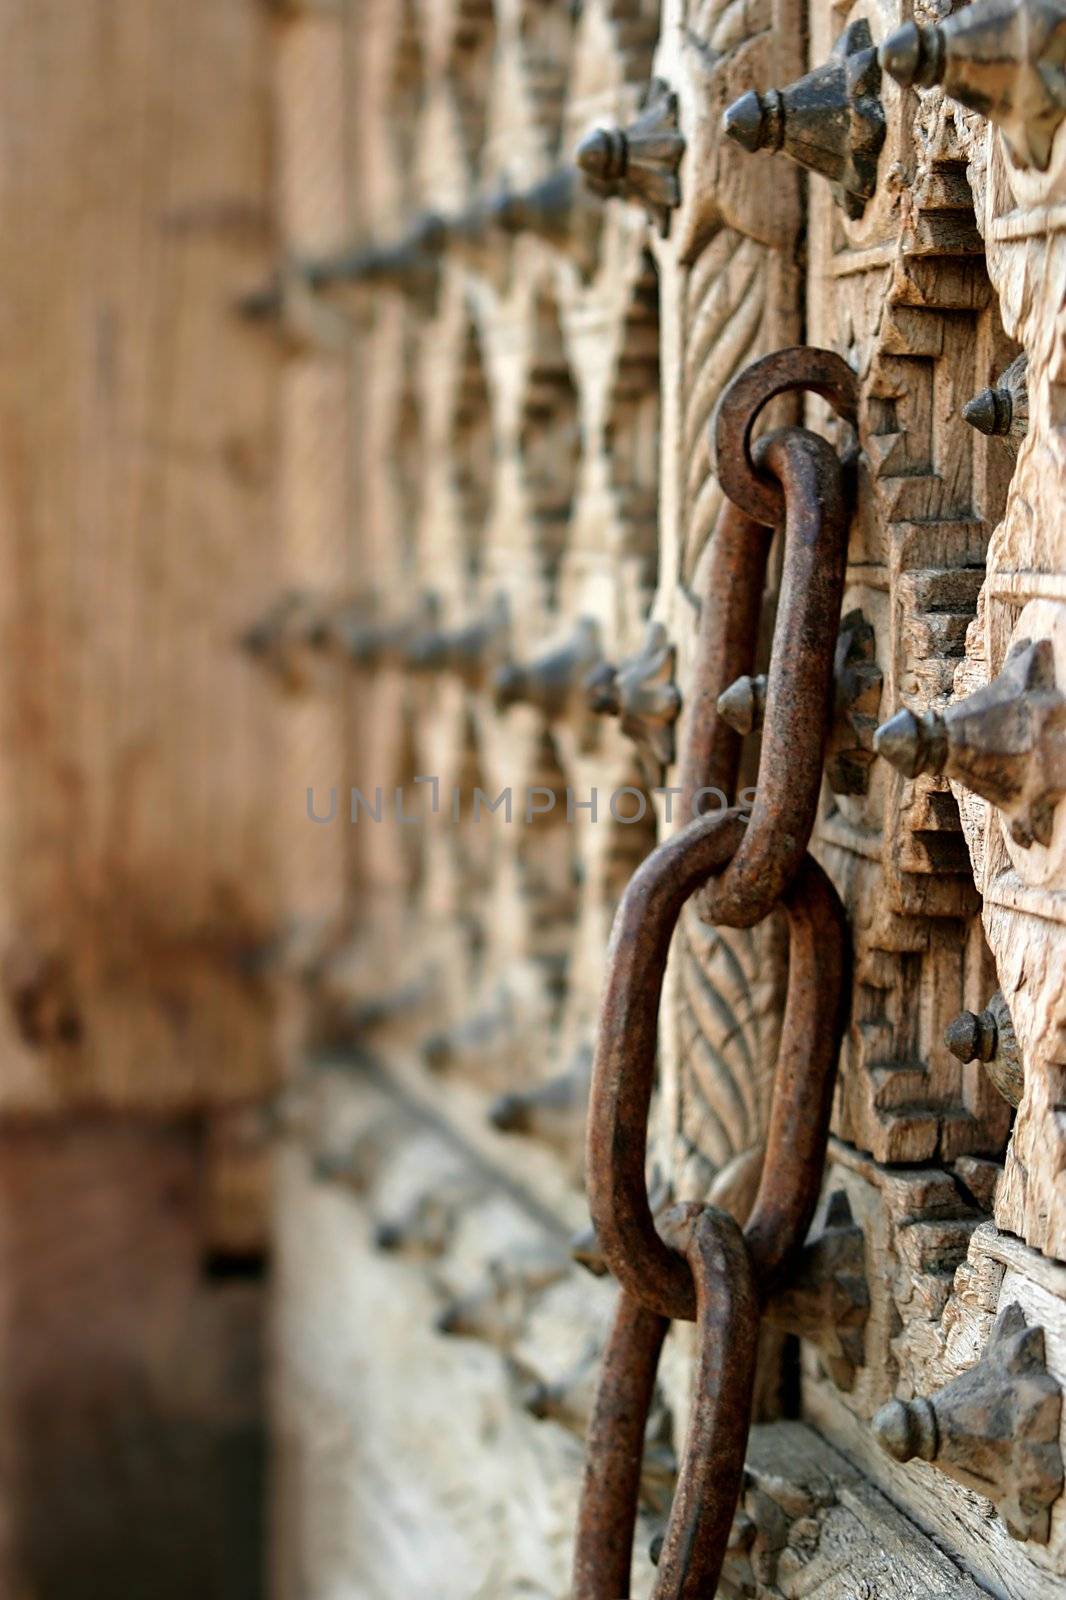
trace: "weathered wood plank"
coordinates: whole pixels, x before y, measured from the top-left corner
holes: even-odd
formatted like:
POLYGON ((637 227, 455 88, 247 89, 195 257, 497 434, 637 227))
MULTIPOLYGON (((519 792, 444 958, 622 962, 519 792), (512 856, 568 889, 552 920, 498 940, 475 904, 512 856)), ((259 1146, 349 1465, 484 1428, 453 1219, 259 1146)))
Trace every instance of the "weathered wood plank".
POLYGON ((0 261, 0 727, 0 958, 3 968, 1 1107, 29 1111, 76 1103, 169 1109, 255 1093, 271 1077, 271 1008, 266 991, 248 976, 248 958, 273 931, 278 908, 275 866, 277 803, 263 782, 276 732, 276 710, 234 646, 238 633, 275 592, 279 572, 274 487, 276 358, 269 345, 232 315, 232 298, 259 273, 272 248, 268 24, 254 0, 172 5, 137 0, 74 7, 48 0, 6 7, 2 27, 0 186, 5 242, 0 261))

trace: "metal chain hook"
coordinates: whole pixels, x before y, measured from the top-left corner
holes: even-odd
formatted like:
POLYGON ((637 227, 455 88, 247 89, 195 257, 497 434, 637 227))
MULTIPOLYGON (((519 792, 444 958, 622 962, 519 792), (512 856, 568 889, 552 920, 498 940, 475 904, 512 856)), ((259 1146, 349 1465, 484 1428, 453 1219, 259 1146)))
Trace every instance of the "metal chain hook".
MULTIPOLYGON (((740 1486, 756 1364, 759 1312, 749 1254, 737 1224, 722 1212, 692 1204, 674 1208, 661 1220, 667 1239, 684 1255, 696 1284, 699 1362, 694 1389, 696 1396, 669 1532, 661 1553, 656 1591, 683 1599, 706 1596, 707 1569, 702 1552, 725 1547, 740 1486), (720 1365, 723 1351, 735 1352, 731 1382, 726 1384, 720 1365), (678 1576, 679 1561, 689 1565, 689 1572, 678 1576), (695 1566, 687 1561, 688 1551, 696 1554, 695 1566)), ((615 1600, 629 1592, 644 1431, 662 1345, 670 1320, 644 1308, 634 1296, 621 1293, 603 1359, 602 1373, 589 1429, 574 1572, 573 1600, 615 1600)))
POLYGON ((802 428, 786 428, 751 445, 753 423, 769 399, 790 389, 811 387, 853 419, 856 388, 850 369, 832 352, 793 350, 762 359, 735 380, 721 400, 716 423, 720 482, 740 509, 729 508, 718 530, 710 591, 701 620, 698 682, 691 703, 681 782, 687 807, 702 783, 733 791, 740 745, 716 715, 717 697, 750 663, 769 546, 761 527, 784 519, 784 579, 774 638, 759 785, 749 825, 737 811, 697 818, 644 861, 623 897, 612 933, 590 1102, 587 1169, 590 1209, 603 1255, 623 1286, 591 1427, 575 1560, 575 1600, 615 1600, 627 1591, 644 1425, 668 1319, 696 1320, 700 1329, 697 1396, 655 1590, 655 1600, 704 1600, 715 1591, 739 1489, 750 1416, 760 1307, 789 1265, 810 1226, 821 1182, 842 1019, 847 925, 838 895, 806 850, 815 815, 829 712, 833 653, 843 590, 848 516, 844 466, 824 440, 802 428), (760 1187, 745 1229, 711 1207, 685 1206, 654 1222, 643 1176, 662 983, 673 928, 686 900, 702 888, 709 919, 735 926, 753 926, 778 903, 789 913, 789 983, 760 1187))
POLYGON ((688 890, 735 841, 740 818, 730 813, 697 819, 671 841, 677 853, 655 852, 641 867, 625 897, 612 944, 611 976, 633 1008, 607 1007, 590 1098, 590 1206, 601 1249, 622 1287, 590 1428, 574 1565, 574 1600, 614 1600, 628 1592, 643 1436, 662 1340, 671 1319, 697 1322, 699 1357, 693 1410, 653 1600, 707 1600, 718 1580, 739 1488, 749 1425, 761 1307, 804 1242, 818 1201, 842 1025, 847 934, 843 906, 823 870, 808 856, 786 897, 790 938, 788 995, 774 1082, 765 1159, 756 1201, 742 1233, 732 1218, 714 1208, 689 1204, 653 1221, 644 1178, 644 1146, 654 1067, 654 1024, 670 935, 688 890), (639 1059, 626 1058, 629 1030, 642 1047, 639 1059), (688 856, 691 870, 676 883, 677 862, 688 856))
MULTIPOLYGON (((645 1180, 647 1124, 655 1073, 659 1002, 672 934, 685 901, 734 854, 744 835, 744 820, 735 810, 697 819, 646 858, 626 889, 612 930, 589 1103, 587 1139, 587 1196, 600 1250, 619 1284, 657 1313, 677 1320, 695 1319, 695 1289, 684 1261, 663 1242, 653 1218, 645 1180)), ((790 950, 786 1007, 772 1093, 763 1174, 747 1227, 755 1244, 761 1279, 776 1279, 782 1264, 807 1232, 820 1186, 839 1033, 846 927, 838 895, 814 858, 807 857, 781 902, 788 915, 790 950)))
POLYGON ((859 388, 855 373, 838 353, 816 347, 797 346, 780 349, 753 362, 730 382, 721 395, 710 425, 710 446, 715 473, 725 496, 754 521, 773 528, 781 523, 787 497, 781 485, 768 475, 753 446, 753 430, 762 411, 774 398, 793 392, 814 392, 824 399, 845 422, 854 427, 857 421, 859 388))

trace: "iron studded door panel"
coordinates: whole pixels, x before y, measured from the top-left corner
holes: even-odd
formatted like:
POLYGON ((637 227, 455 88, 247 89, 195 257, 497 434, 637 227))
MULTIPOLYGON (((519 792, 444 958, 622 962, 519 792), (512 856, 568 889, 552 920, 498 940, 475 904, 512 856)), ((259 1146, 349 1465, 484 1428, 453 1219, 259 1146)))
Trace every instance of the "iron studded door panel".
POLYGON ((1045 86, 1025 103, 1018 87, 1063 23, 1021 6, 969 7, 939 32, 923 13, 912 23, 893 6, 810 6, 811 69, 880 49, 880 64, 822 77, 813 114, 808 83, 779 86, 783 153, 751 160, 779 165, 790 152, 814 164, 808 191, 807 335, 846 356, 861 380, 858 509, 851 532, 834 729, 815 846, 848 904, 854 943, 851 1021, 843 1055, 824 1198, 826 1229, 862 1228, 867 1281, 830 1309, 803 1354, 803 1413, 994 1593, 1060 1594, 1066 1582, 1059 1516, 1063 1268, 1055 1106, 1066 946, 1062 930, 1060 640, 1063 546, 1063 461, 1056 400, 1063 283, 1057 216, 1062 157, 1038 157, 1056 118, 1045 86), (851 164, 831 171, 811 128, 846 103, 850 120, 833 137, 851 164), (1047 1406, 1037 1423, 1010 1374, 1023 1369, 1047 1406), (880 100, 884 132, 872 177, 871 101, 880 100))
MULTIPOLYGON (((759 0, 591 0, 578 10, 526 0, 289 5, 277 25, 285 268, 265 298, 287 352, 282 450, 293 522, 315 533, 304 598, 261 652, 290 687, 291 771, 361 797, 358 826, 314 829, 294 875, 290 953, 312 1042, 281 1175, 279 1391, 282 1422, 282 1594, 567 1596, 581 1450, 614 1292, 582 1227, 584 1111, 611 916, 639 861, 679 823, 677 758, 698 715, 698 632, 726 507, 707 440, 717 400, 730 379, 766 352, 805 342, 838 352, 860 380, 857 439, 812 397, 801 411, 840 451, 859 446, 831 734, 813 849, 846 903, 852 946, 850 1005, 825 1182, 808 1252, 766 1317, 744 1487, 718 1592, 739 1597, 1051 1596, 1066 1593, 1059 1380, 1066 1376, 1066 1253, 1060 1192, 1065 806, 1057 685, 1063 685, 1063 149, 1054 139, 1062 73, 1054 6, 994 4, 985 46, 923 26, 877 51, 908 18, 891 5, 759 0), (368 820, 377 792, 403 795, 420 824, 368 820), (322 766, 325 724, 347 731, 345 772, 322 766), (473 808, 510 791, 508 812, 473 808)), ((779 915, 750 930, 713 929, 686 907, 666 974, 649 1168, 660 1197, 713 1203, 743 1221, 759 1183, 785 999, 788 943, 779 915)), ((693 1341, 681 1324, 668 1337, 645 1438, 632 1595, 652 1592, 651 1540, 668 1518, 689 1402, 693 1341)), ((780 559, 772 556, 760 647, 765 665, 780 559)), ((767 413, 773 427, 800 419, 795 397, 767 413)))

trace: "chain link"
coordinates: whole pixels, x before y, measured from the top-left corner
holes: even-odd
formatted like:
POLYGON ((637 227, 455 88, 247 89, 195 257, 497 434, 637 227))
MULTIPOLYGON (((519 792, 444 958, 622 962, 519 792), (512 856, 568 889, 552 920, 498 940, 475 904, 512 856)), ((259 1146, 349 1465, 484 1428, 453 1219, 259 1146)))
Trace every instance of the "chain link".
POLYGON ((628 1593, 643 1433, 663 1337, 671 1319, 696 1321, 698 1332, 696 1398, 655 1589, 655 1600, 706 1600, 716 1587, 743 1472, 762 1305, 787 1271, 810 1226, 821 1184, 843 1011, 847 932, 841 901, 822 869, 806 852, 816 810, 830 706, 833 655, 843 591, 849 502, 847 467, 820 437, 795 426, 750 443, 756 417, 770 399, 790 389, 812 388, 853 418, 856 380, 840 358, 824 351, 788 350, 762 360, 739 376, 721 398, 715 428, 720 481, 735 505, 720 526, 700 634, 696 688, 689 710, 681 776, 687 806, 702 784, 730 793, 735 787, 740 745, 714 712, 719 693, 752 664, 769 545, 765 525, 783 523, 783 580, 771 656, 759 782, 749 821, 738 809, 695 818, 643 862, 625 892, 612 930, 590 1099, 587 1161, 589 1206, 601 1250, 622 1291, 605 1358, 589 1437, 574 1569, 574 1600, 615 1600, 628 1593), (654 1080, 661 991, 672 934, 685 902, 698 892, 708 920, 735 927, 753 926, 779 904, 787 912, 790 942, 789 981, 760 1186, 745 1228, 715 1208, 689 1204, 653 1219, 645 1182, 648 1116, 654 1080))

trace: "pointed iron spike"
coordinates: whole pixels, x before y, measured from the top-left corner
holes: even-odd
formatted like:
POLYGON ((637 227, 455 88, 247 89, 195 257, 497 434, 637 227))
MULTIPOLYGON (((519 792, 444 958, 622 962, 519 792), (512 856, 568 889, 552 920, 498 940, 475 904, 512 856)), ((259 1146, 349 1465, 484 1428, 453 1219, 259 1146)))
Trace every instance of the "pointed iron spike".
POLYGON ((885 68, 902 82, 923 85, 941 84, 947 95, 997 123, 1016 163, 1045 172, 1049 167, 1054 139, 1066 113, 1061 84, 1066 15, 1057 0, 973 0, 972 4, 955 9, 938 24, 900 30, 886 41, 882 56, 885 68))
POLYGON ((927 1400, 920 1398, 912 1401, 896 1399, 889 1402, 878 1411, 871 1424, 874 1435, 881 1447, 896 1461, 904 1463, 918 1456, 930 1461, 936 1455, 937 1429, 935 1413, 927 1400))
POLYGON ((950 1022, 945 1032, 945 1042, 949 1050, 962 1062, 978 1061, 984 1064, 991 1082, 1004 1099, 1016 1107, 1021 1103, 1025 1087, 1025 1065, 1003 994, 996 992, 980 1014, 964 1011, 950 1022))
POLYGON ((840 1228, 854 1225, 854 1219, 849 1199, 845 1190, 836 1188, 830 1195, 827 1205, 825 1219, 825 1229, 840 1228))
POLYGON ((679 169, 685 142, 678 126, 677 97, 662 81, 654 80, 639 116, 626 127, 600 127, 585 137, 578 148, 575 159, 593 193, 602 198, 619 198, 641 205, 665 237, 671 213, 680 202, 679 169))
POLYGON ((741 735, 750 734, 762 726, 765 714, 767 678, 763 675, 740 677, 720 695, 717 702, 717 711, 728 726, 741 735))
POLYGON ((487 213, 490 223, 506 231, 512 231, 521 226, 519 219, 521 208, 520 196, 513 190, 505 186, 498 190, 487 202, 487 213))
POLYGON ((586 136, 579 144, 575 156, 577 164, 586 175, 599 182, 615 181, 624 174, 626 166, 627 146, 624 134, 618 129, 598 128, 586 136))
POLYGON ((746 150, 779 149, 794 162, 832 181, 836 200, 853 216, 859 216, 876 188, 878 156, 885 138, 885 118, 879 95, 881 74, 867 20, 858 18, 841 36, 827 60, 783 88, 745 94, 724 112, 723 131, 746 150))
POLYGON ((495 710, 500 711, 508 709, 520 699, 525 679, 525 675, 515 663, 506 663, 497 669, 492 679, 492 687, 495 710))
POLYGON ((456 1300, 447 1305, 439 1312, 434 1321, 434 1330, 443 1335, 455 1335, 459 1330, 462 1314, 461 1302, 456 1300))
POLYGON ((422 1047, 423 1060, 427 1069, 431 1071, 442 1071, 454 1058, 454 1048, 446 1030, 439 1030, 425 1040, 422 1047))
POLYGON ((990 386, 975 395, 963 405, 962 414, 963 420, 978 431, 987 436, 993 435, 998 431, 997 427, 998 409, 996 403, 996 391, 990 386))
POLYGON ((921 25, 910 22, 898 28, 886 38, 879 49, 879 59, 882 69, 903 87, 929 87, 940 81, 943 72, 944 56, 944 39, 940 27, 933 25, 921 25))
POLYGON ((549 1386, 542 1380, 537 1380, 529 1383, 522 1392, 520 1398, 520 1404, 524 1410, 538 1420, 545 1420, 549 1413, 550 1393, 549 1386))
POLYGON ((1042 1328, 1035 1324, 1031 1334, 1020 1307, 1014 1303, 998 1315, 979 1360, 931 1395, 890 1402, 873 1420, 874 1435, 890 1455, 903 1462, 917 1455, 969 1490, 991 1500, 1015 1540, 1049 1543, 1051 1506, 1062 1496, 1064 1473, 1059 1441, 1063 1392, 1054 1374, 1047 1370, 1042 1328))
POLYGON ((874 751, 909 776, 915 776, 922 768, 918 721, 914 714, 904 708, 877 729, 874 735, 874 751))
POLYGON ((962 1011, 947 1026, 944 1037, 947 1048, 961 1062, 968 1063, 979 1058, 982 1044, 982 1018, 979 1014, 969 1011, 962 1011))
POLYGON ((964 405, 962 412, 963 419, 978 431, 988 436, 1001 436, 1009 434, 1013 418, 1013 397, 1008 389, 991 386, 981 391, 964 405))
POLYGON ((234 301, 234 308, 238 316, 249 321, 265 321, 280 316, 283 306, 283 291, 279 276, 275 275, 268 282, 241 295, 234 301))
POLYGON ((397 1251, 400 1247, 403 1237, 403 1231, 400 1225, 394 1221, 380 1221, 374 1229, 374 1244, 377 1249, 383 1252, 390 1253, 397 1251))
POLYGON ((607 1276, 609 1270, 605 1261, 594 1226, 591 1222, 574 1234, 570 1241, 570 1254, 573 1260, 595 1277, 607 1276))
POLYGON ((722 123, 723 133, 751 154, 765 147, 779 148, 782 122, 780 115, 774 116, 771 98, 780 102, 775 90, 763 95, 752 89, 732 103, 723 114, 722 123))
POLYGON ((940 772, 948 751, 944 721, 936 712, 930 711, 920 716, 904 708, 879 727, 874 734, 874 750, 908 778, 913 778, 926 771, 940 772))
POLYGON ((500 1131, 507 1132, 522 1131, 528 1121, 525 1103, 522 1096, 512 1091, 500 1095, 489 1108, 488 1119, 491 1125, 500 1131))
POLYGON ((621 710, 618 682, 618 675, 615 666, 608 662, 600 662, 586 677, 583 687, 589 709, 596 715, 617 716, 621 710))

